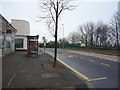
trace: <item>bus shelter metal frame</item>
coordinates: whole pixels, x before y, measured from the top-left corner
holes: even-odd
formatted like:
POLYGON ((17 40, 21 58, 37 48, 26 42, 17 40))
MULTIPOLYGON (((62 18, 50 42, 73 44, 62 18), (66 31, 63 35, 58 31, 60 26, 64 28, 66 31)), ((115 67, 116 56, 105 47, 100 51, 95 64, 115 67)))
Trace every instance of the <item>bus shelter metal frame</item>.
POLYGON ((35 35, 37 36, 26 36, 27 38, 27 55, 30 56, 37 56, 38 54, 38 41, 39 35, 35 35))

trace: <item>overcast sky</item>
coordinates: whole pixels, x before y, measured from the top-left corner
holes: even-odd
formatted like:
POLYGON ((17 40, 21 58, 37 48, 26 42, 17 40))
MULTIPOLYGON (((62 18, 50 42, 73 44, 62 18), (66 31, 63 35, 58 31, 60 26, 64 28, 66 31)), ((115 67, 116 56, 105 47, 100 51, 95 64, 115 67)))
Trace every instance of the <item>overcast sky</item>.
MULTIPOLYGON (((60 30, 59 39, 61 36, 61 38, 63 37, 62 24, 64 24, 64 36, 67 37, 70 32, 75 31, 77 30, 79 25, 84 23, 87 22, 91 21, 96 22, 100 20, 106 23, 108 23, 112 17, 115 12, 118 11, 118 1, 120 0, 76 0, 78 1, 74 3, 78 6, 77 7, 75 10, 71 11, 65 11, 62 15, 59 20, 60 20, 61 27, 60 25, 60 30)), ((1 0, 0 3, 0 12, 10 23, 11 21, 11 19, 20 19, 28 21, 30 24, 30 34, 33 35, 40 35, 39 41, 41 41, 43 36, 44 36, 49 40, 54 40, 54 39, 49 32, 47 28, 47 26, 43 21, 41 22, 35 22, 40 19, 37 17, 41 14, 39 14, 38 0, 1 0)))

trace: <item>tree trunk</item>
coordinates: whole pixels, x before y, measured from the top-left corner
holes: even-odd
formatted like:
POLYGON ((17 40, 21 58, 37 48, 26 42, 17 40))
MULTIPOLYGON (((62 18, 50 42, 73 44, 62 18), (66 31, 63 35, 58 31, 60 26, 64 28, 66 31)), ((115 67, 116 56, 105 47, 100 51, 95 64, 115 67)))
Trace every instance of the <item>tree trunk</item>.
POLYGON ((57 66, 56 65, 57 53, 57 35, 58 23, 58 1, 57 4, 57 8, 56 13, 56 17, 55 30, 55 47, 54 58, 54 62, 53 67, 57 66))
POLYGON ((119 47, 119 41, 118 37, 119 39, 118 34, 118 27, 116 23, 116 32, 117 36, 116 34, 117 43, 117 47, 119 47))
POLYGON ((90 39, 91 45, 89 46, 93 47, 93 32, 91 35, 91 41, 90 39))
POLYGON ((85 44, 87 47, 87 35, 85 38, 85 44))
POLYGON ((57 27, 58 21, 56 21, 56 25, 55 34, 55 45, 54 58, 54 62, 53 66, 54 68, 56 64, 57 52, 57 27))

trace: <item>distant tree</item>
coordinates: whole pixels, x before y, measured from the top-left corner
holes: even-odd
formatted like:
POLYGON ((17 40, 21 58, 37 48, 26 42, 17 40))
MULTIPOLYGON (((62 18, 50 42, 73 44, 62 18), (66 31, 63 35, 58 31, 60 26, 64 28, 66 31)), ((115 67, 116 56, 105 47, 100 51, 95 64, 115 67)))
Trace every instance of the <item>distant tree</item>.
POLYGON ((74 5, 70 5, 70 2, 75 0, 40 0, 40 4, 39 4, 43 15, 41 16, 40 17, 40 18, 45 19, 46 19, 46 22, 49 28, 49 31, 53 34, 55 35, 53 35, 55 38, 55 49, 54 58, 54 62, 53 67, 55 67, 56 60, 57 56, 57 39, 58 27, 59 17, 63 11, 68 10, 72 10, 76 7, 74 5))
POLYGON ((48 44, 50 45, 54 45, 55 43, 55 41, 49 41, 48 44))
POLYGON ((103 23, 104 22, 98 21, 96 28, 94 37, 95 41, 95 44, 99 46, 107 46, 106 42, 107 44, 108 42, 107 43, 108 37, 109 32, 108 34, 109 28, 109 26, 108 25, 103 23))
POLYGON ((65 38, 61 38, 60 40, 59 38, 59 43, 62 44, 69 43, 67 39, 65 38))
POLYGON ((84 43, 85 41, 85 40, 84 36, 80 33, 76 31, 75 34, 76 38, 76 42, 80 43, 84 43))
POLYGON ((90 42, 90 46, 93 46, 94 40, 93 42, 95 29, 95 24, 92 22, 87 22, 86 25, 86 32, 88 39, 89 44, 90 42))
POLYGON ((82 42, 84 42, 87 47, 87 42, 88 36, 86 30, 86 25, 84 24, 82 25, 80 25, 79 28, 78 32, 76 33, 78 33, 81 38, 82 36, 82 42))
POLYGON ((71 32, 70 34, 69 32, 68 39, 70 43, 77 43, 78 41, 78 36, 76 32, 71 32))
POLYGON ((95 26, 94 28, 94 23, 92 22, 88 22, 84 24, 79 26, 79 28, 78 32, 77 32, 80 37, 82 40, 81 41, 85 43, 86 47, 88 43, 89 42, 92 46, 93 44, 93 40, 94 30, 95 26))
POLYGON ((85 43, 86 47, 87 46, 89 42, 89 46, 93 46, 93 44, 101 46, 105 46, 108 44, 105 44, 109 42, 107 41, 108 37, 108 32, 107 34, 109 27, 109 26, 100 21, 99 20, 97 25, 94 23, 90 21, 90 22, 85 23, 79 26, 79 28, 77 32, 77 34, 79 38, 78 37, 79 41, 80 41, 84 43, 85 43))
POLYGON ((111 28, 110 27, 111 38, 114 42, 113 41, 114 45, 115 46, 119 47, 120 45, 120 14, 117 12, 116 12, 110 22, 111 28))

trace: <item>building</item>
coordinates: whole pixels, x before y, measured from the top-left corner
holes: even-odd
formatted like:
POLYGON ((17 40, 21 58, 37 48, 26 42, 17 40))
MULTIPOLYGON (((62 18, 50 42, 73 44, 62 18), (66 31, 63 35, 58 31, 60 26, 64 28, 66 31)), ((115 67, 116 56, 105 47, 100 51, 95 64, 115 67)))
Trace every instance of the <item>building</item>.
POLYGON ((120 0, 118 3, 118 12, 120 15, 120 0))
POLYGON ((17 35, 30 35, 30 29, 29 22, 25 21, 25 20, 11 19, 11 23, 17 30, 16 36, 17 35))
POLYGON ((27 50, 27 39, 26 35, 15 35, 15 42, 16 50, 27 50))
POLYGON ((30 29, 29 22, 25 21, 25 20, 11 19, 11 23, 17 30, 17 32, 15 38, 15 42, 16 50, 27 50, 27 37, 26 36, 30 35, 30 29))
POLYGON ((3 56, 14 52, 15 50, 15 33, 18 31, 3 17, 0 13, 0 56, 3 56))

